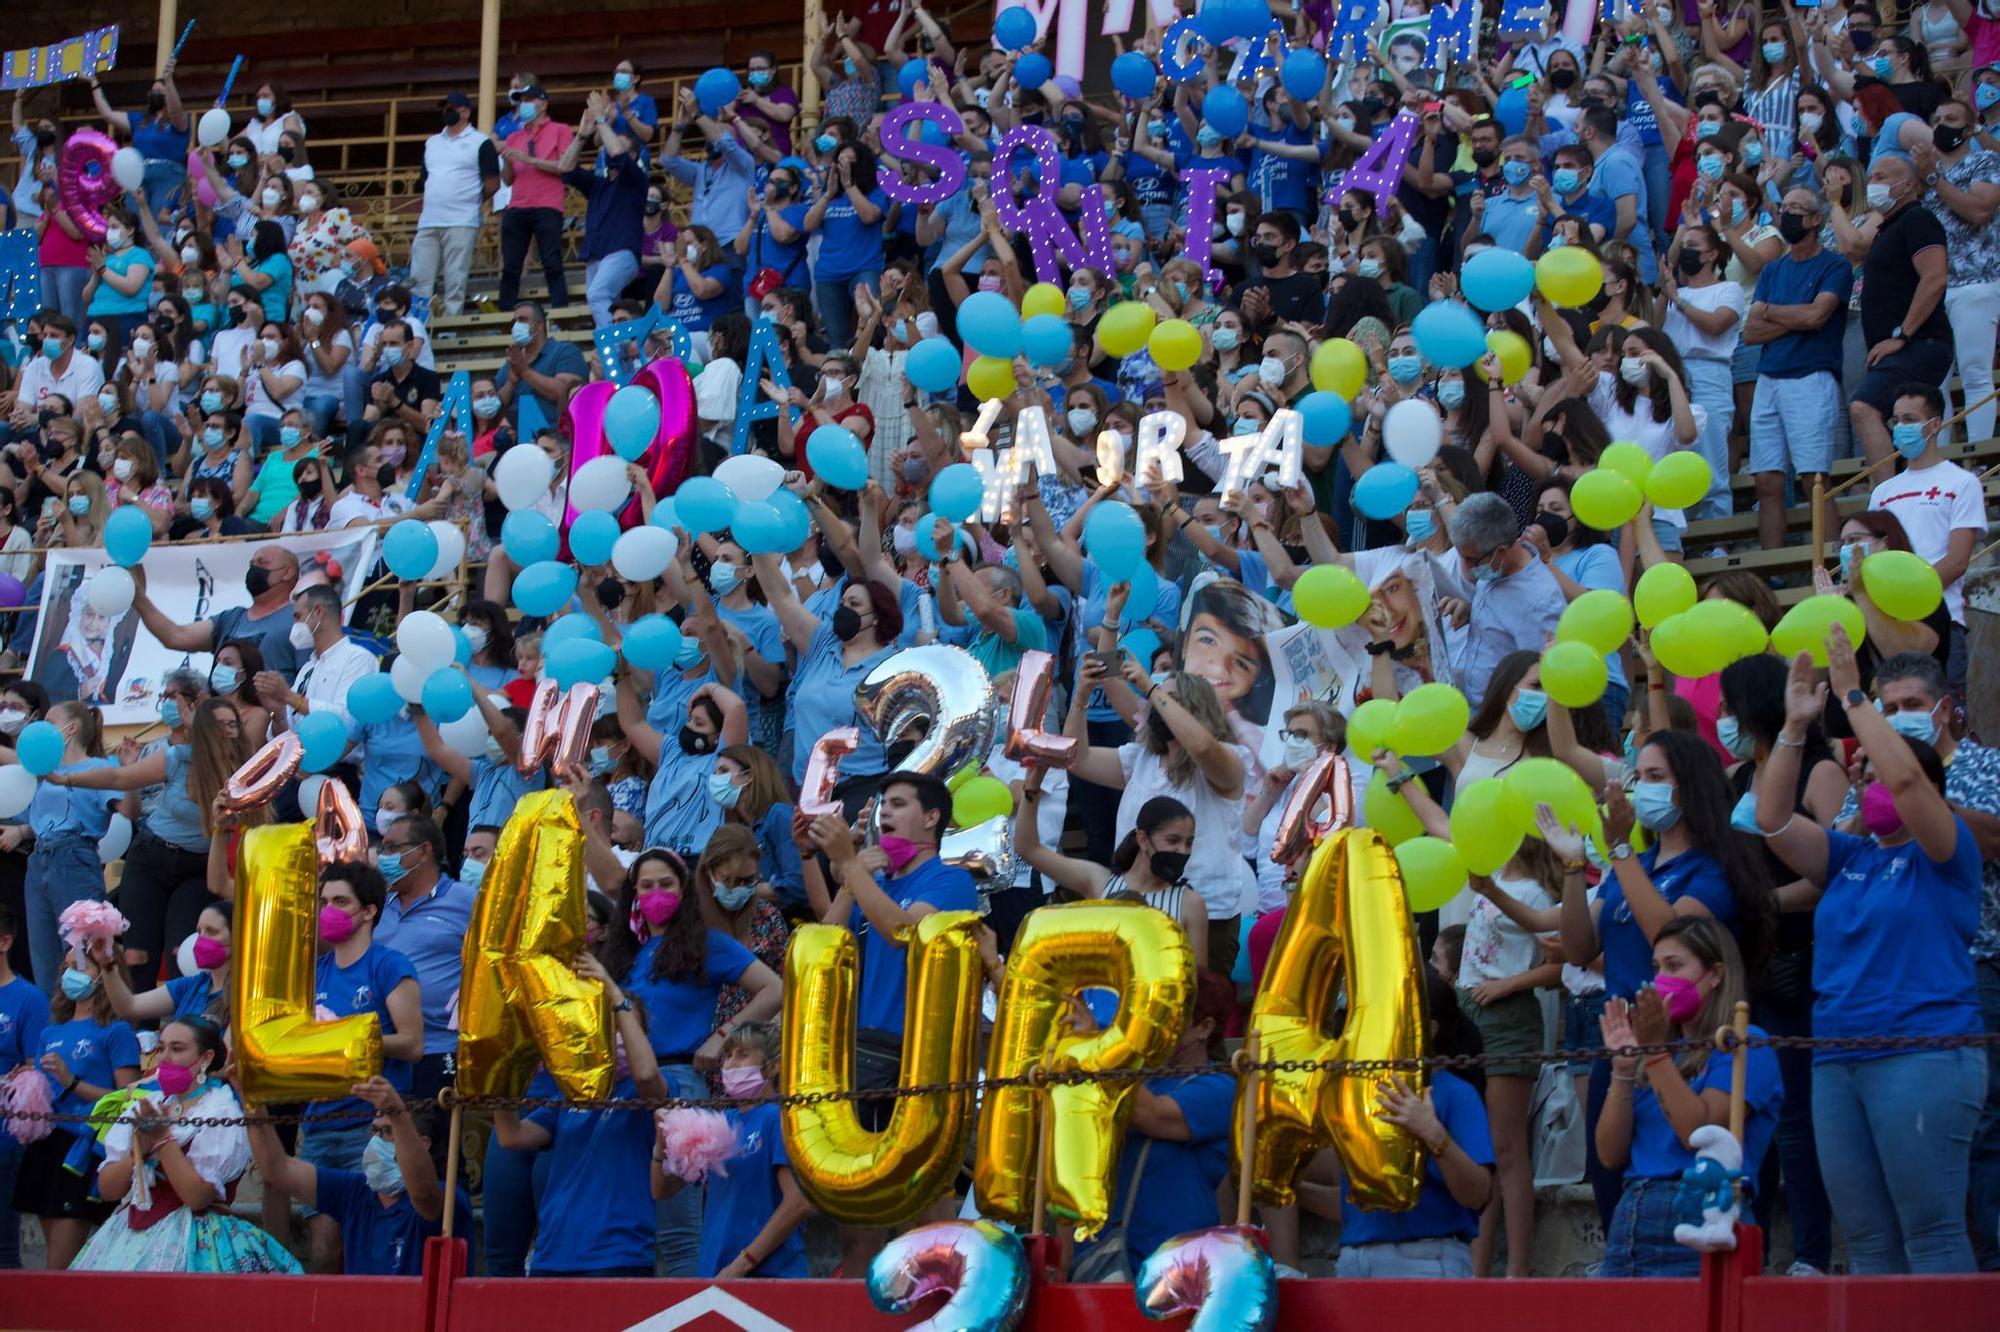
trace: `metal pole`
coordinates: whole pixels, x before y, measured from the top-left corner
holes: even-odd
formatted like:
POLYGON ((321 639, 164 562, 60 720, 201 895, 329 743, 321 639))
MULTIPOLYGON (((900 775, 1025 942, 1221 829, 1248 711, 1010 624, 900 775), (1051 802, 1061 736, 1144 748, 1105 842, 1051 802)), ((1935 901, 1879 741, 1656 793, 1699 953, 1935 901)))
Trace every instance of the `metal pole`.
POLYGON ((451 1100, 451 1110, 442 1220, 442 1234, 447 1240, 454 1236, 455 1205, 458 1175, 460 1169, 462 1106, 454 1095, 451 1100))
MULTIPOLYGON (((1746 1105, 1749 1055, 1747 1040, 1749 1025, 1749 1003, 1739 1000, 1734 1009, 1733 1028, 1725 1028, 1717 1032, 1717 1044, 1722 1047, 1725 1036, 1733 1032, 1735 1039, 1731 1076, 1729 1118, 1729 1130, 1741 1146, 1744 1140, 1747 1109, 1746 1105)), ((1743 1191, 1745 1180, 1738 1180, 1739 1197, 1743 1191)))
POLYGON ((482 131, 490 133, 496 120, 495 109, 496 98, 501 0, 482 0, 477 107, 478 123, 482 131))
MULTIPOLYGON (((1033 1199, 1031 1235, 1040 1236, 1045 1235, 1048 1191, 1048 1179, 1052 1146, 1052 1106, 1048 1088, 1045 1082, 1039 1084, 1038 1107, 1040 1118, 1034 1195, 1033 1199)), ((1036 1070, 1045 1073, 1047 1067, 1045 1063, 1036 1070)))
POLYGON ((799 92, 801 104, 800 115, 801 129, 808 130, 815 128, 819 119, 822 94, 814 69, 813 58, 823 38, 826 22, 822 0, 805 0, 803 34, 805 58, 802 65, 799 92))
POLYGON ((1257 1127, 1256 1123, 1260 1074, 1255 1067, 1260 1058, 1260 1034, 1253 1028, 1247 1035, 1243 1049, 1244 1079, 1240 1090, 1241 1100, 1240 1118, 1242 1122, 1236 1223, 1240 1228, 1250 1225, 1254 1156, 1257 1127))
POLYGON ((174 38, 177 27, 177 0, 159 0, 158 23, 156 34, 155 78, 163 77, 167 63, 175 49, 174 38))

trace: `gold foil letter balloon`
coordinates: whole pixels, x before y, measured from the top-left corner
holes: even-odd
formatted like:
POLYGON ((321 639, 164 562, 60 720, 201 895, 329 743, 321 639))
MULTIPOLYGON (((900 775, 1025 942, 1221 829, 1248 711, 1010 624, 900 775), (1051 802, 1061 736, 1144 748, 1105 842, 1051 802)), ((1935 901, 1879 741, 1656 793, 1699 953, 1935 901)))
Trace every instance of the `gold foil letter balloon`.
MULTIPOLYGON (((873 1133, 862 1127, 856 1102, 838 1099, 782 1107, 785 1147, 801 1186, 816 1205, 838 1221, 888 1227, 917 1218, 945 1192, 961 1166, 972 1129, 975 1096, 968 1090, 897 1098, 884 1130, 873 1133)), ((937 912, 922 917, 907 938, 907 1001, 900 1086, 971 1082, 975 1074, 983 973, 973 912, 937 912)), ((858 996, 859 944, 853 933, 844 927, 808 923, 792 935, 785 962, 782 1079, 785 1096, 852 1090, 858 996)))
POLYGON ((459 1010, 456 1087, 463 1094, 519 1096, 525 1091, 538 1064, 546 1064, 566 1098, 586 1100, 610 1095, 613 1081, 613 1027, 603 984, 577 976, 570 964, 584 948, 587 915, 583 885, 583 837, 571 795, 559 789, 525 795, 504 826, 478 894, 464 951, 459 1010))
MULTIPOLYGON (((1092 901, 1038 908, 1023 920, 1008 962, 987 1067, 989 1079, 1021 1077, 1045 1061, 1053 1072, 1101 1071, 1165 1064, 1181 1037, 1196 967, 1183 930, 1162 912, 1138 903, 1092 901), (1092 987, 1117 992, 1120 1007, 1110 1026, 1080 1036, 1069 1025, 1072 1000, 1092 987)), ((1042 1094, 1027 1086, 989 1090, 979 1131, 974 1180, 982 1214, 1031 1223, 1044 1095, 1051 1122, 1048 1198, 1050 1212, 1076 1221, 1085 1239, 1106 1221, 1116 1184, 1116 1166, 1135 1084, 1126 1080, 1051 1085, 1042 1094)))
POLYGON ((346 1096, 353 1084, 379 1073, 382 1066, 380 1021, 373 1012, 324 1021, 314 1020, 319 900, 319 864, 313 823, 301 823, 252 828, 245 833, 239 853, 233 928, 237 958, 232 977, 233 1043, 245 1097, 255 1101, 296 1101, 346 1096))
MULTIPOLYGON (((1253 1006, 1252 1027, 1259 1034, 1263 1059, 1282 1061, 1414 1059, 1423 1054, 1423 987, 1414 926, 1392 850, 1372 829, 1336 831, 1317 845, 1287 912, 1253 1006), (1344 983, 1347 1014, 1338 1039, 1325 1037, 1344 983)), ((1417 1202, 1423 1162, 1413 1138, 1375 1116, 1373 1088, 1384 1075, 1341 1076, 1319 1071, 1284 1071, 1259 1074, 1254 1194, 1270 1206, 1290 1204, 1298 1175, 1313 1152, 1330 1145, 1339 1151, 1353 1198, 1364 1208, 1406 1210, 1417 1202)), ((1405 1079, 1420 1087, 1428 1080, 1419 1073, 1404 1073, 1405 1079)), ((1233 1141, 1241 1143, 1240 1121, 1233 1141)))

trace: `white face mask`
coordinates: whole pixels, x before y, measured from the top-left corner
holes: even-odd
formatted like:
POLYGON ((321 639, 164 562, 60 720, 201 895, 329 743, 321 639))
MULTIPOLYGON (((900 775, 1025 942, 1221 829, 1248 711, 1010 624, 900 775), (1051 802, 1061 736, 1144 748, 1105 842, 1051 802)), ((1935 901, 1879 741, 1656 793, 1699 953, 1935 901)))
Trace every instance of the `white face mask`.
POLYGON ((133 474, 135 466, 132 460, 120 458, 114 464, 113 469, 114 477, 121 482, 126 482, 130 480, 133 474))
POLYGON ((263 350, 266 358, 275 358, 281 353, 281 344, 279 340, 267 337, 261 340, 263 350))
POLYGON ((200 254, 196 246, 190 244, 182 247, 180 251, 180 257, 183 263, 191 266, 199 262, 200 254))
POLYGON ((823 395, 829 402, 836 402, 844 400, 846 396, 846 385, 844 381, 838 378, 827 378, 823 383, 823 395))
POLYGON ((1073 434, 1079 436, 1085 435, 1097 425, 1099 418, 1094 411, 1086 407, 1075 407, 1066 410, 1066 418, 1073 434))
POLYGON ((0 732, 11 735, 17 733, 26 723, 28 714, 25 710, 14 708, 0 709, 0 732))
POLYGON ((120 249, 125 245, 128 238, 126 231, 119 227, 107 227, 105 235, 106 246, 112 250, 120 249))
POLYGON ((1619 369, 1620 378, 1628 384, 1636 387, 1646 385, 1650 372, 1645 362, 1639 357, 1626 356, 1621 359, 1619 369))
POLYGON ((275 187, 269 187, 262 191, 260 197, 262 204, 267 208, 276 208, 283 197, 282 191, 275 187))
POLYGON ((375 820, 376 831, 381 835, 386 837, 394 823, 405 816, 405 811, 392 810, 385 808, 379 808, 375 820))
POLYGON ((316 307, 307 307, 304 311, 302 317, 306 323, 316 328, 323 324, 325 317, 325 312, 316 307))
POLYGON ((1260 362, 1258 370, 1260 381, 1268 387, 1276 388, 1284 383, 1286 376, 1285 364, 1282 358, 1275 356, 1266 356, 1260 362))
POLYGON ((289 630, 288 641, 296 651, 309 652, 314 648, 314 635, 312 629, 302 621, 295 621, 289 630))
POLYGON ((1283 741, 1283 758, 1285 766, 1296 772, 1311 762, 1317 753, 1317 746, 1311 741, 1302 737, 1291 737, 1283 741))

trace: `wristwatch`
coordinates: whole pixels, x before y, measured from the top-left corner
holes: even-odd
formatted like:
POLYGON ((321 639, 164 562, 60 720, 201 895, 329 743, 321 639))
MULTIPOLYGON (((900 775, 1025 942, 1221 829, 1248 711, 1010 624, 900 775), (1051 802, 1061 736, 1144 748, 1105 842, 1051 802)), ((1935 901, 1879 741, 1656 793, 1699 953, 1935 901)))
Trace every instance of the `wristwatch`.
POLYGON ((1611 848, 1611 857, 1613 861, 1617 861, 1632 858, 1633 852, 1629 842, 1620 841, 1611 848))
POLYGON ((620 1013, 633 1011, 633 1003, 629 996, 621 996, 621 1001, 613 1006, 613 1011, 620 1013))
POLYGON ((1890 338, 1896 340, 1905 340, 1905 335, 1904 326, 1900 323, 1891 330, 1890 338))
POLYGON ((1366 643, 1366 652, 1372 656, 1379 656, 1393 653, 1395 646, 1393 639, 1385 639, 1366 643))
POLYGON ((1849 708, 1859 707, 1868 705, 1869 701, 1868 697, 1864 691, 1858 688, 1854 688, 1847 691, 1845 695, 1845 706, 1849 708))

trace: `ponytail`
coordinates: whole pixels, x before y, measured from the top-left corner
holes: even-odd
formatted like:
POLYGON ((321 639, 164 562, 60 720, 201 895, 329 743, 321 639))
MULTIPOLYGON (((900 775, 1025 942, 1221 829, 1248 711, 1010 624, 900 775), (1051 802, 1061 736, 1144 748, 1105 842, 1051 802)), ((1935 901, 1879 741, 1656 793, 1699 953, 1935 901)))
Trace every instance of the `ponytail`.
POLYGON ((1112 870, 1121 875, 1128 873, 1136 862, 1138 847, 1136 839, 1137 832, 1136 828, 1132 831, 1128 832, 1118 845, 1112 859, 1112 870))

